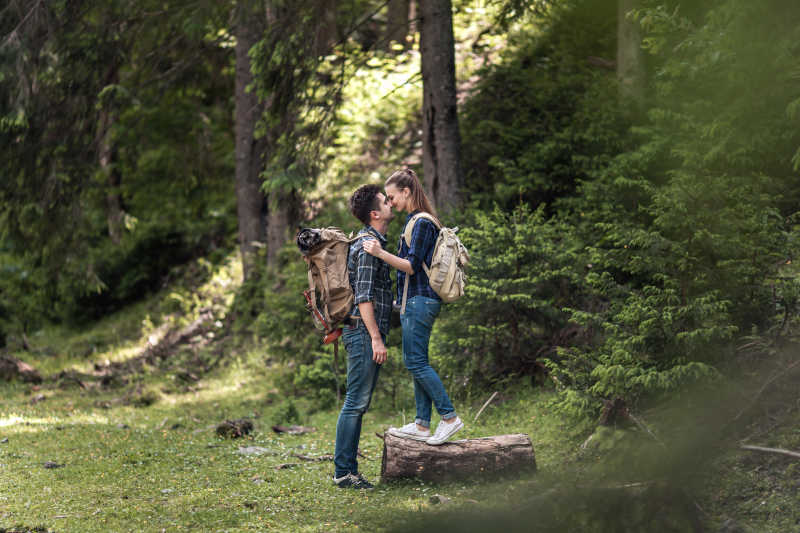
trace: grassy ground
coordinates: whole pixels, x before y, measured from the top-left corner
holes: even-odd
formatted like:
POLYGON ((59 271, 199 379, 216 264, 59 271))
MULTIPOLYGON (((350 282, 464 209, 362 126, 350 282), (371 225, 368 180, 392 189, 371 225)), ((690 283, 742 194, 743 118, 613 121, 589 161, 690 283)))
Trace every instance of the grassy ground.
MULTIPOLYGON (((800 532, 800 467, 791 457, 743 452, 703 430, 716 426, 681 411, 652 410, 643 416, 665 447, 641 431, 604 429, 581 449, 586 436, 550 407, 553 392, 520 384, 507 390, 474 422, 475 415, 491 391, 455 403, 467 425, 460 438, 527 432, 533 443, 539 470, 535 476, 428 484, 419 480, 379 485, 369 492, 337 489, 331 481, 337 409, 316 410, 309 400, 285 398, 278 390, 278 380, 292 370, 275 364, 251 342, 238 346, 205 336, 191 339, 162 362, 125 367, 123 363, 142 360, 140 355, 166 325, 181 327, 201 308, 223 313, 230 304, 227 288, 236 276, 236 264, 202 275, 199 288, 177 289, 114 314, 79 332, 53 327, 31 337, 34 353, 16 353, 49 378, 41 386, 0 382, 0 531, 110 531, 350 531, 454 529, 472 531, 541 531, 691 531, 694 517, 725 531, 800 532), (214 434, 219 421, 240 418, 253 419, 256 430, 241 439, 225 439, 214 434), (85 375, 115 366, 122 374, 109 382, 54 378, 67 369, 85 375), (270 426, 293 421, 317 430, 303 435, 275 434, 270 426), (258 454, 243 454, 241 448, 259 446, 258 454), (434 493, 450 500, 444 504, 432 502, 434 493), (197 362, 212 370, 192 371, 197 362)), ((792 385, 783 384, 789 394, 778 395, 741 433, 753 444, 800 450, 800 411, 792 385)), ((406 382, 400 405, 381 389, 364 420, 361 444, 361 470, 370 480, 379 481, 382 442, 374 435, 389 426, 405 423, 412 413, 410 383, 406 382)))
MULTIPOLYGON (((308 462, 294 455, 315 457, 333 453, 337 412, 325 411, 302 417, 302 423, 317 428, 315 432, 297 436, 274 434, 269 425, 283 404, 274 398, 269 372, 241 366, 202 380, 198 391, 164 394, 151 406, 98 407, 112 403, 120 392, 87 392, 76 388, 65 390, 46 388, 34 392, 28 385, 4 385, 0 437, 9 439, 0 446, 0 526, 43 526, 59 531, 172 531, 176 530, 253 531, 268 529, 291 531, 345 530, 354 525, 378 530, 391 511, 417 511, 431 508, 429 497, 435 492, 459 502, 474 498, 474 482, 431 486, 415 481, 384 486, 370 492, 343 491, 331 485, 332 462, 308 462), (249 417, 255 421, 257 431, 242 439, 225 439, 215 436, 213 425, 227 418, 249 417), (264 448, 260 455, 242 455, 239 450, 249 445, 264 448), (32 399, 41 393, 47 398, 32 404, 32 399), (48 461, 64 466, 46 469, 48 461), (382 509, 378 515, 369 512, 372 507, 382 509)), ((560 430, 543 406, 546 395, 511 398, 506 404, 513 414, 509 419, 491 411, 466 428, 463 437, 520 432, 531 434, 541 469, 552 469, 563 457, 566 447, 559 444, 560 430)), ((397 413, 374 411, 366 416, 361 444, 363 473, 372 480, 378 480, 382 443, 374 434, 399 421, 397 413)), ((473 410, 461 410, 468 421, 473 410)))
MULTIPOLYGON (((45 384, 0 383, 0 529, 71 531, 303 531, 378 530, 397 523, 393 517, 437 509, 430 500, 434 492, 451 499, 449 506, 494 506, 517 487, 527 486, 525 479, 481 483, 474 481, 433 485, 418 481, 384 484, 369 492, 337 489, 332 483, 333 462, 322 457, 333 453, 337 410, 314 411, 303 399, 289 401, 276 390, 275 377, 288 370, 265 364, 266 355, 257 350, 234 352, 212 371, 195 379, 182 377, 175 369, 148 365, 104 387, 97 383, 46 379, 45 384), (224 419, 246 418, 254 420, 255 432, 238 440, 218 437, 214 427, 224 419), (303 435, 275 434, 270 426, 283 421, 296 408, 299 422, 317 430, 303 435), (261 447, 258 454, 244 455, 241 447, 261 447), (491 491, 493 483, 502 483, 503 492, 491 491), (296 455, 324 459, 315 463, 296 455)), ((46 330, 34 338, 36 353, 16 353, 49 377, 67 369, 89 374, 95 366, 135 359, 145 347, 147 338, 155 328, 149 317, 163 304, 149 301, 108 317, 80 334, 61 329, 46 330)), ((503 394, 503 401, 486 409, 476 423, 472 421, 482 402, 460 406, 460 415, 468 422, 461 438, 520 432, 531 435, 540 471, 556 469, 575 453, 578 444, 547 406, 550 393, 521 389, 503 394)), ((393 411, 387 398, 375 398, 374 407, 365 417, 361 443, 361 471, 374 482, 379 479, 382 442, 374 434, 404 421, 405 412, 393 411)))

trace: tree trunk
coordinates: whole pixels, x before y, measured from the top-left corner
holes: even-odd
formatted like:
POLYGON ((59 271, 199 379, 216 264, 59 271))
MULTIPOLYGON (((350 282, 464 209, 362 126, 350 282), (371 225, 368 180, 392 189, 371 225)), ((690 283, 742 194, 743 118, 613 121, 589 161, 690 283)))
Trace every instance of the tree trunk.
POLYGON ((276 191, 270 194, 270 205, 267 229, 268 229, 267 240, 267 265, 271 268, 278 267, 278 255, 280 250, 286 243, 290 236, 290 230, 294 225, 297 219, 297 212, 298 196, 295 191, 288 192, 276 191))
POLYGON ((399 437, 386 433, 384 437, 384 446, 381 469, 381 481, 400 478, 417 477, 427 480, 453 479, 472 475, 505 472, 517 472, 523 470, 536 471, 535 456, 529 436, 524 434, 515 434, 451 441, 439 446, 431 446, 423 442, 399 437))
POLYGON ((262 2, 251 0, 240 0, 236 5, 235 90, 235 169, 239 238, 240 250, 242 258, 244 278, 249 279, 253 272, 256 248, 265 241, 266 231, 265 227, 266 200, 261 188, 262 180, 260 176, 266 144, 266 138, 255 139, 255 125, 262 115, 264 107, 254 92, 248 92, 246 88, 253 80, 248 52, 261 37, 265 28, 265 15, 260 7, 262 2))
POLYGON ((639 0, 618 0, 617 72, 620 97, 629 109, 637 110, 641 108, 644 98, 645 73, 643 52, 641 46, 641 34, 638 22, 628 17, 629 13, 639 5, 639 0))
POLYGON ((386 29, 385 38, 386 50, 392 52, 392 43, 397 43, 403 46, 404 49, 408 49, 410 44, 408 38, 410 30, 410 0, 389 0, 388 5, 386 29))
MULTIPOLYGON (((121 175, 115 164, 115 149, 112 138, 112 131, 115 118, 113 95, 110 101, 100 102, 101 108, 98 121, 97 142, 98 163, 101 171, 105 177, 107 186, 106 201, 106 213, 109 236, 114 244, 120 244, 122 237, 124 213, 121 191, 121 175)), ((111 65, 105 79, 105 86, 118 84, 118 65, 111 65)))
POLYGON ((314 51, 317 56, 329 55, 338 38, 336 19, 336 0, 319 0, 319 22, 317 22, 314 44, 314 51))
POLYGON ((444 210, 459 207, 462 178, 460 163, 460 136, 458 124, 455 73, 454 41, 451 0, 427 0, 420 3, 421 27, 420 31, 423 86, 423 171, 426 191, 437 208, 444 210))
MULTIPOLYGON (((294 224, 298 210, 298 193, 293 190, 273 189, 268 200, 268 212, 266 240, 267 250, 266 262, 269 269, 274 269, 278 267, 278 259, 280 250, 286 242, 289 236, 289 230, 294 224)), ((324 53, 323 48, 330 45, 331 34, 330 29, 332 23, 335 30, 335 3, 330 0, 324 0, 318 7, 318 11, 327 22, 317 25, 313 35, 314 43, 313 52, 319 55, 324 53), (329 16, 333 19, 328 20, 329 16)), ((301 120, 296 114, 296 110, 291 108, 280 108, 271 101, 268 105, 267 113, 278 118, 275 127, 265 135, 276 144, 281 136, 291 131, 301 120)), ((271 27, 281 23, 278 9, 267 8, 267 22, 271 27)), ((290 161, 278 161, 278 168, 289 167, 290 161)))
POLYGON ((121 192, 121 176, 114 162, 114 148, 111 139, 111 129, 113 125, 114 117, 111 111, 104 110, 100 112, 99 123, 98 161, 101 171, 106 179, 107 188, 106 199, 106 211, 109 236, 114 244, 121 244, 124 214, 121 192))

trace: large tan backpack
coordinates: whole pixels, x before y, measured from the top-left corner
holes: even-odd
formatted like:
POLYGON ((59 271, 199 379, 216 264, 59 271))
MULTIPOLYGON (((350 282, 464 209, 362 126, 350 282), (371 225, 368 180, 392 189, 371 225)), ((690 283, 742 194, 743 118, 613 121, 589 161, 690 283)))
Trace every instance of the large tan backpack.
MULTIPOLYGON (((440 231, 435 243, 430 267, 422 263, 423 268, 429 279, 430 286, 444 302, 453 302, 463 296, 466 279, 465 268, 468 264, 470 258, 469 253, 456 234, 459 228, 452 228, 442 227, 436 218, 424 211, 413 216, 409 221, 404 231, 403 238, 409 248, 414 225, 419 218, 425 218, 433 222, 440 231)), ((401 314, 404 314, 407 300, 408 285, 410 276, 406 274, 401 307, 401 314)))
POLYGON ((338 339, 342 333, 341 323, 351 314, 354 302, 354 296, 349 281, 347 262, 351 240, 337 227, 330 227, 321 229, 303 228, 297 233, 296 242, 307 264, 309 289, 302 291, 315 326, 324 332, 323 344, 333 343, 334 348, 333 371, 337 395, 337 403, 341 401, 341 389, 339 381, 338 356, 338 339))
POLYGON ((351 240, 340 228, 330 227, 318 229, 303 228, 297 235, 297 244, 307 263, 309 288, 303 292, 316 327, 326 333, 325 343, 335 340, 340 325, 352 312, 354 297, 349 281, 347 262, 351 240))

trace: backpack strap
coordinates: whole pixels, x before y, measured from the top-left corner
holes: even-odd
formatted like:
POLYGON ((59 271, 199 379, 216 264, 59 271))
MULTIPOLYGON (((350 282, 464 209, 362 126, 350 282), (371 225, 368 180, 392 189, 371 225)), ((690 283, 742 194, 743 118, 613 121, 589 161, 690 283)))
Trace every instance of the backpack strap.
MULTIPOLYGON (((441 225, 437 219, 432 215, 426 212, 420 212, 411 217, 404 230, 403 236, 406 246, 410 248, 410 243, 415 223, 420 218, 424 218, 430 220, 437 228, 441 230, 441 225)), ((405 313, 407 298, 408 287, 410 275, 405 273, 404 287, 403 292, 401 308, 401 316, 405 313)), ((430 270, 423 260, 421 264, 425 273, 429 276, 430 270)))
POLYGON ((426 212, 419 212, 411 218, 406 226, 403 234, 403 238, 409 248, 414 226, 416 222, 419 218, 424 218, 430 220, 438 228, 436 229, 441 229, 441 223, 432 215, 426 212))
POLYGON ((318 308, 316 302, 316 290, 314 286, 311 263, 309 261, 308 276, 309 287, 307 300, 312 309, 312 315, 315 319, 319 318, 320 324, 325 331, 329 328, 325 318, 318 308))

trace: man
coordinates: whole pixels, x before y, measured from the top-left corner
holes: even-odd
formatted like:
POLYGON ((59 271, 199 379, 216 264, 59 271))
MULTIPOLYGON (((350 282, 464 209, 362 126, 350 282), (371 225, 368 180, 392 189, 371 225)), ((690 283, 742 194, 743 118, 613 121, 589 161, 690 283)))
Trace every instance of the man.
POLYGON ((364 185, 357 189, 350 198, 350 210, 364 225, 350 247, 348 259, 348 272, 355 299, 349 325, 344 325, 342 338, 348 355, 347 374, 347 389, 344 404, 338 418, 334 459, 335 471, 333 481, 340 488, 368 489, 373 487, 358 471, 357 455, 363 414, 368 409, 377 380, 381 364, 385 362, 387 355, 385 344, 389 329, 392 307, 392 288, 389 265, 363 250, 363 241, 373 239, 385 247, 387 226, 394 216, 388 201, 378 185, 364 185))

